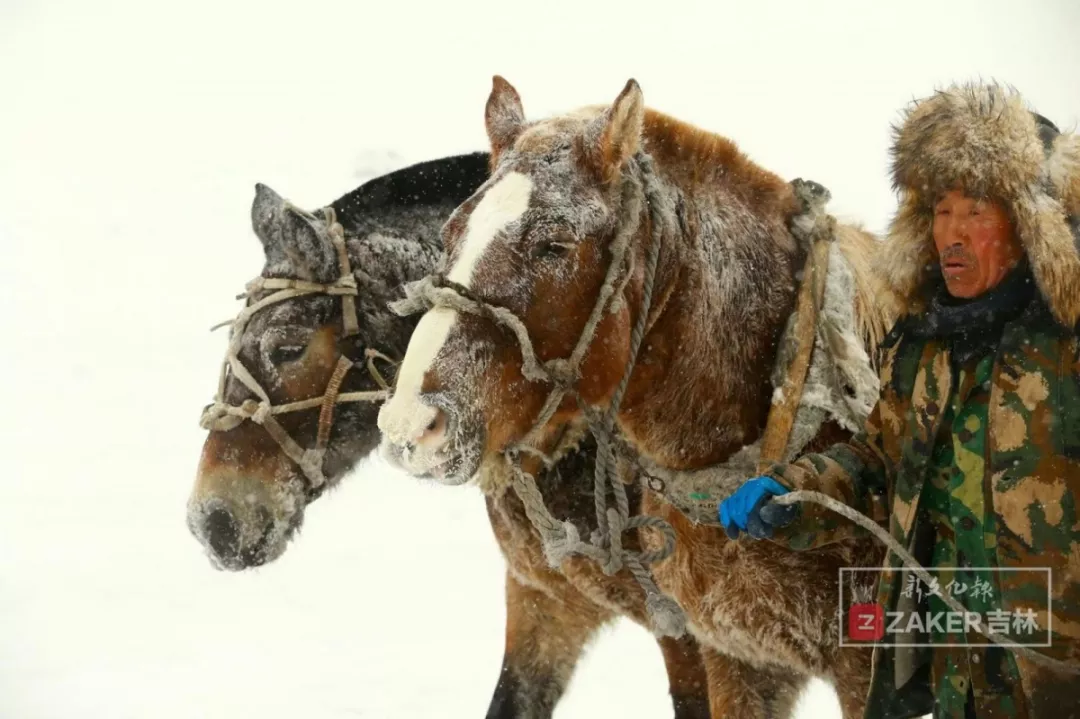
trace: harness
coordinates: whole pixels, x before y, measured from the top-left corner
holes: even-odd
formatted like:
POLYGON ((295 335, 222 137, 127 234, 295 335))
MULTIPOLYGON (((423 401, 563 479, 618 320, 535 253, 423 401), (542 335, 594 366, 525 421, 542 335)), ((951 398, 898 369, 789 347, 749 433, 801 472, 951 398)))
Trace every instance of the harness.
MULTIPOLYGON (((228 431, 249 420, 263 427, 287 456, 297 464, 315 490, 327 483, 323 465, 327 446, 333 425, 336 404, 352 402, 378 402, 389 396, 389 385, 374 365, 377 358, 392 364, 388 357, 371 348, 364 349, 368 373, 381 389, 376 391, 340 392, 346 376, 357 364, 342 353, 322 395, 308 399, 274 405, 266 391, 239 359, 240 346, 247 323, 259 310, 276 303, 307 295, 320 294, 341 298, 344 339, 360 333, 356 309, 357 284, 348 256, 343 227, 337 220, 332 207, 322 209, 327 227, 327 232, 337 254, 340 274, 336 282, 324 284, 295 279, 259 277, 247 283, 244 291, 236 299, 247 299, 247 304, 234 319, 215 326, 211 330, 230 325, 230 340, 222 366, 214 402, 204 408, 200 421, 202 427, 210 431, 228 431), (320 408, 315 447, 303 449, 276 419, 277 415, 320 408), (236 405, 225 402, 226 384, 231 373, 257 397, 236 405), (257 293, 271 291, 269 295, 253 301, 257 293)), ((313 216, 287 203, 284 209, 307 217, 313 216)))
MULTIPOLYGON (((539 363, 525 324, 510 311, 477 298, 474 293, 436 273, 406 287, 406 299, 393 304, 391 309, 403 316, 439 306, 482 317, 510 329, 521 349, 524 378, 553 386, 531 429, 520 441, 503 450, 503 458, 513 477, 512 487, 524 505, 528 518, 541 536, 547 561, 555 569, 569 556, 580 553, 598 563, 604 573, 610 576, 626 566, 646 593, 646 607, 657 635, 679 637, 685 630, 685 616, 675 601, 658 590, 647 567, 672 555, 676 540, 673 528, 663 519, 647 515, 630 516, 625 488, 616 471, 616 449, 629 454, 632 450, 616 436, 614 421, 634 368, 652 301, 655 273, 665 229, 672 227, 675 211, 656 185, 651 157, 640 152, 632 161, 638 172, 624 179, 619 232, 609 247, 611 258, 607 274, 589 318, 570 356, 539 363), (567 394, 574 395, 598 444, 594 488, 597 528, 585 542, 573 522, 556 520, 548 510, 533 476, 521 467, 522 454, 538 456, 548 468, 555 462, 534 446, 537 439, 567 394), (633 271, 633 254, 626 251, 640 224, 642 201, 648 206, 652 240, 647 248, 641 309, 631 332, 630 359, 607 409, 600 413, 586 406, 574 387, 580 376, 580 366, 604 313, 619 310, 622 293, 633 271), (661 531, 665 543, 660 550, 635 552, 622 547, 622 532, 645 526, 661 531), (614 494, 615 507, 607 507, 607 488, 614 494)), ((820 209, 828 198, 828 191, 815 183, 795 181, 796 194, 804 202, 804 214, 796 219, 791 229, 810 249, 797 305, 799 350, 788 370, 783 399, 769 410, 762 462, 779 455, 787 444, 806 374, 827 270, 831 231, 822 231, 820 209)), ((659 493, 671 500, 664 484, 659 493)), ((709 500, 715 517, 715 501, 709 500)))

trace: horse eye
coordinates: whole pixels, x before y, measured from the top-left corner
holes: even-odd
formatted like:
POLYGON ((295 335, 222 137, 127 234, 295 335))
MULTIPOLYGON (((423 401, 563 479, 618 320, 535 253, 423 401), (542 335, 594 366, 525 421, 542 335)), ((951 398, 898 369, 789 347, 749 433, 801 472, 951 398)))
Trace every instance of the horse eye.
POLYGON ((275 365, 279 365, 299 360, 304 355, 305 347, 301 346, 293 346, 285 345, 273 349, 270 353, 270 360, 275 365))
POLYGON ((572 242, 560 241, 548 241, 540 244, 535 251, 535 255, 540 258, 550 257, 555 258, 562 257, 566 255, 573 249, 574 245, 572 242))

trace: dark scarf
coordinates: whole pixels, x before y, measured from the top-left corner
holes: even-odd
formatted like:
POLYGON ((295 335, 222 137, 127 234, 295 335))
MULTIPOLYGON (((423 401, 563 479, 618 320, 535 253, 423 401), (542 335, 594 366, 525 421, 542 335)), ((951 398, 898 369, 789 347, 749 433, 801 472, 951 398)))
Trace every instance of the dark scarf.
POLYGON ((1028 262, 1025 257, 992 289, 980 296, 970 299, 956 298, 949 294, 939 267, 933 274, 928 285, 929 302, 925 314, 915 325, 913 334, 923 339, 939 339, 944 341, 955 361, 961 365, 982 357, 996 347, 1005 324, 1017 318, 1026 308, 1035 294, 1036 284, 1028 262))

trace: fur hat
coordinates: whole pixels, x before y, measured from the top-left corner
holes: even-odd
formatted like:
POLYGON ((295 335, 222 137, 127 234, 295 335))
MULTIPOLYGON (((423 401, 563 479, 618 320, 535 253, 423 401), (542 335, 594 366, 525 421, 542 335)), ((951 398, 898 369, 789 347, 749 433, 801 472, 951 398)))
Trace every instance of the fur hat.
POLYGON ((882 251, 880 269, 908 312, 922 309, 921 289, 937 261, 932 234, 935 201, 941 193, 959 187, 972 196, 983 196, 1002 202, 1010 214, 1042 295, 1057 320, 1070 330, 1080 322, 1080 135, 1060 133, 1050 122, 1028 110, 1018 93, 994 84, 964 84, 950 87, 912 105, 904 113, 901 123, 893 128, 892 181, 901 198, 882 251))

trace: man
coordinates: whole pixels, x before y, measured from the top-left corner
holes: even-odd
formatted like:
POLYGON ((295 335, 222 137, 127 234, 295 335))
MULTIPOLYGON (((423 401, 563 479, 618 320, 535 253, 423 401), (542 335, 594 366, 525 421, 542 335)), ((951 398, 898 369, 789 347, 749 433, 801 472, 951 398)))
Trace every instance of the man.
MULTIPOLYGON (((1051 644, 1035 651, 1080 667, 1080 340, 1080 136, 1062 134, 1047 120, 1026 110, 1019 95, 994 85, 963 85, 944 90, 910 108, 894 135, 892 176, 901 202, 882 251, 882 273, 903 301, 905 312, 881 346, 881 395, 862 432, 849 442, 770 468, 763 476, 749 480, 719 506, 720 521, 734 538, 741 531, 800 550, 817 547, 859 530, 835 513, 812 504, 782 506, 768 500, 796 488, 823 492, 887 525, 892 535, 939 578, 939 592, 948 586, 971 613, 1034 616, 1040 631, 1026 642, 1051 644)), ((933 712, 935 717, 1080 717, 1080 675, 1050 670, 959 627, 916 626, 901 641, 886 633, 875 650, 867 717, 909 717, 933 712)), ((891 553, 879 579, 877 600, 886 613, 949 611, 939 597, 911 593, 911 576, 891 553)))

